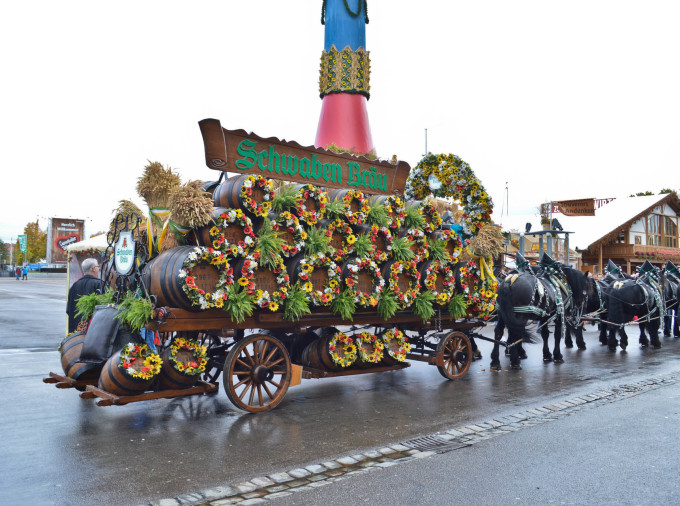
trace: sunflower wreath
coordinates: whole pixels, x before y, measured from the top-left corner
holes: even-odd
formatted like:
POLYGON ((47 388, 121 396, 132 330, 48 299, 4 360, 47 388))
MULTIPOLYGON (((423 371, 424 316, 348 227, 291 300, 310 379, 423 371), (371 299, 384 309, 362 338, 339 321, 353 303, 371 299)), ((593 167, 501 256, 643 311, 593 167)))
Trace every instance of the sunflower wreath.
POLYGON ((342 367, 349 367, 357 360, 357 348, 354 343, 353 338, 341 332, 336 332, 331 338, 328 343, 328 348, 330 356, 334 363, 342 367))
POLYGON ((355 303, 362 307, 374 307, 377 305, 379 296, 382 292, 386 283, 377 264, 369 258, 356 258, 349 261, 347 267, 348 275, 345 276, 344 282, 346 287, 353 293, 355 303), (359 273, 363 271, 368 272, 373 280, 373 285, 370 292, 357 289, 357 285, 359 278, 359 273))
POLYGON ((342 200, 346 213, 346 218, 349 223, 353 225, 361 225, 365 223, 366 218, 370 211, 370 206, 368 200, 360 190, 347 190, 347 192, 343 195, 342 200), (357 203, 359 208, 356 212, 350 208, 354 200, 357 203))
POLYGON ((255 244, 255 237, 252 220, 240 209, 228 209, 221 213, 215 220, 215 224, 210 230, 210 235, 212 239, 212 245, 214 249, 223 251, 235 257, 246 255, 251 247, 255 244), (231 244, 227 238, 226 230, 230 227, 240 227, 244 235, 244 239, 231 244))
POLYGON ((327 237, 332 238, 335 233, 339 234, 341 236, 342 240, 340 247, 333 247, 333 251, 332 256, 335 261, 339 262, 347 258, 353 250, 353 246, 356 241, 356 237, 352 228, 348 223, 339 218, 327 224, 325 228, 325 233, 327 237))
POLYGON ((189 376, 195 376, 205 372, 207 363, 207 347, 200 344, 198 341, 181 337, 175 337, 170 344, 170 349, 168 354, 168 358, 173 368, 179 372, 189 376), (191 359, 182 358, 182 355, 189 355, 191 359))
POLYGON ((273 312, 277 311, 286 298, 290 289, 290 278, 285 268, 283 261, 278 261, 275 268, 271 270, 276 276, 276 281, 278 289, 272 293, 256 288, 255 279, 255 274, 259 268, 259 250, 251 255, 248 255, 244 260, 239 272, 235 273, 237 284, 245 289, 255 305, 259 308, 263 309, 267 308, 273 312))
POLYGON ((414 259, 410 261, 394 261, 390 266, 390 272, 387 274, 388 278, 386 285, 386 289, 392 292, 397 296, 398 302, 402 309, 409 307, 415 297, 420 291, 420 281, 421 275, 417 268, 417 263, 414 259), (397 282, 401 279, 408 279, 408 286, 406 290, 402 290, 397 282))
POLYGON ((442 223, 442 219, 440 215, 436 210, 434 204, 430 200, 420 201, 419 206, 418 206, 422 214, 425 218, 425 223, 423 229, 426 234, 429 234, 440 228, 442 223))
POLYGON ((297 189, 295 206, 293 210, 300 220, 308 225, 313 225, 323 218, 325 214, 326 205, 328 201, 326 192, 314 185, 310 184, 306 184, 297 189), (315 203, 316 210, 307 209, 306 201, 311 198, 315 203))
POLYGON ((468 305, 468 310, 473 316, 486 319, 494 309, 498 286, 497 281, 489 276, 484 276, 482 271, 476 262, 470 260, 460 268, 460 282, 463 290, 463 294, 468 305))
POLYGON ((251 175, 246 178, 241 187, 240 194, 245 210, 257 217, 266 217, 271 209, 272 201, 274 197, 273 182, 262 176, 251 175), (253 200, 253 189, 261 189, 264 194, 262 201, 253 200))
POLYGON ((430 194, 444 198, 450 197, 460 202, 463 206, 463 216, 461 224, 465 235, 469 237, 477 234, 483 226, 491 223, 491 215, 493 211, 493 205, 492 200, 468 164, 454 154, 427 154, 410 173, 405 188, 405 199, 410 200, 422 200, 430 194), (431 190, 427 180, 433 174, 440 184, 438 189, 431 190))
POLYGON ((410 343, 408 343, 408 339, 403 332, 397 329, 390 329, 382 334, 381 338, 384 342, 385 348, 384 352, 398 362, 404 362, 411 347, 410 343))
POLYGON ((151 380, 161 372, 162 360, 159 354, 151 350, 147 344, 129 343, 120 351, 118 366, 129 377, 142 380, 151 380))
MULTIPOLYGON (((450 256, 449 261, 452 265, 458 263, 464 248, 464 242, 458 234, 453 230, 439 230, 436 237, 431 236, 430 241, 438 239, 447 242, 447 249, 451 248, 449 252, 450 256)), ((465 239, 465 245, 469 244, 469 239, 465 239)))
POLYGON ((356 345, 357 347, 358 357, 362 362, 371 363, 377 363, 382 360, 384 352, 384 342, 376 336, 367 331, 363 331, 355 336, 356 345))
POLYGON ((388 259, 389 253, 393 239, 393 235, 389 227, 379 227, 376 225, 372 225, 369 233, 371 241, 374 244, 375 248, 372 255, 372 259, 378 263, 384 262, 388 259), (378 243, 381 238, 385 245, 385 248, 378 248, 378 243))
POLYGON ((340 267, 335 263, 331 257, 327 256, 322 253, 303 258, 300 262, 300 273, 298 277, 301 282, 301 286, 308 294, 313 305, 318 306, 326 306, 330 304, 336 295, 340 293, 340 288, 342 280, 341 271, 340 267), (311 274, 318 270, 325 270, 328 274, 328 282, 321 289, 314 287, 311 281, 311 274))
POLYGON ((301 224, 297 216, 288 211, 283 211, 272 220, 272 227, 275 231, 282 232, 289 232, 293 237, 293 244, 286 243, 282 244, 282 255, 288 259, 303 250, 308 235, 301 224))
POLYGON ((182 290, 191 302, 193 306, 198 306, 202 309, 217 308, 223 307, 224 302, 227 298, 226 287, 234 283, 233 270, 229 263, 228 257, 225 252, 211 248, 200 246, 194 248, 187 256, 184 261, 178 275, 181 281, 182 290), (200 264, 207 264, 215 266, 219 273, 219 279, 213 292, 206 291, 196 285, 196 280, 193 271, 195 267, 200 264))
POLYGON ((382 205, 384 208, 388 217, 388 227, 395 230, 401 228, 405 215, 405 204, 402 198, 396 195, 390 195, 386 196, 375 196, 368 201, 370 206, 382 205))
POLYGON ((449 264, 434 259, 428 266, 425 272, 425 276, 423 282, 424 287, 434 293, 436 303, 443 306, 447 304, 455 292, 455 274, 449 264), (438 280, 443 284, 443 289, 438 289, 438 280))
POLYGON ((429 256, 429 246, 427 237, 422 229, 415 228, 411 228, 405 231, 405 236, 409 241, 413 241, 414 246, 415 261, 420 262, 426 260, 429 256))

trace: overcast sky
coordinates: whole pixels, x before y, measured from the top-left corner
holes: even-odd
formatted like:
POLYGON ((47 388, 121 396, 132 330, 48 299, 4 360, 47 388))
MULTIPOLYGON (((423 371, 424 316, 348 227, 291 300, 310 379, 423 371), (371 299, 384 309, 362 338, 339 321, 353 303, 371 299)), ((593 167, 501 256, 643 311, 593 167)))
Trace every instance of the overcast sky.
MULTIPOLYGON (((496 1, 370 0, 367 45, 371 55, 371 97, 367 107, 377 155, 388 160, 394 154, 414 167, 425 151, 425 128, 428 132, 427 149, 435 153, 454 153, 469 163, 494 199, 496 222, 509 210, 510 214, 534 214, 540 202, 571 198, 608 197, 664 188, 679 189, 680 129, 680 2, 646 0, 496 1)), ((224 128, 242 128, 262 136, 275 136, 310 146, 314 141, 321 104, 318 94, 318 73, 325 29, 320 23, 321 0, 173 1, 37 1, 4 3, 0 24, 0 162, 3 190, 0 199, 0 239, 13 242, 28 222, 38 220, 46 229, 48 217, 85 218, 87 235, 105 229, 119 199, 136 199, 135 183, 148 159, 174 167, 184 179, 216 180, 219 174, 205 167, 203 146, 197 122, 208 117, 220 119, 224 128)))

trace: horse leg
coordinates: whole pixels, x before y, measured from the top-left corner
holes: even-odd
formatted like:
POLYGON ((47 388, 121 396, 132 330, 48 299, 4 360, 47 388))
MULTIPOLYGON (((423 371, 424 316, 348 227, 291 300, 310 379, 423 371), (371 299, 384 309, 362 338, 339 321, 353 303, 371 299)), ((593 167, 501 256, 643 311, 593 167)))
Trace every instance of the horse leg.
POLYGON ((555 323, 554 336, 553 361, 555 363, 563 363, 564 361, 561 351, 560 347, 562 330, 562 326, 566 324, 566 323, 562 317, 559 317, 555 323))
POLYGON ((671 337, 672 310, 667 310, 666 314, 664 316, 664 328, 663 333, 664 337, 671 337))
POLYGON ((609 348, 610 351, 616 351, 617 346, 618 344, 616 336, 617 330, 617 326, 613 325, 610 325, 609 327, 607 344, 609 348))
POLYGON ((499 343, 503 336, 504 330, 504 325, 502 321, 499 316, 499 319, 495 329, 494 330, 494 338, 495 340, 491 354, 491 358, 490 371, 501 371, 501 366, 499 358, 499 343))
POLYGON ((599 323, 598 325, 599 331, 599 342, 603 345, 607 345, 608 343, 607 330, 607 325, 603 323, 599 323))
POLYGON ((584 326, 583 323, 581 323, 574 328, 574 332, 576 336, 576 344, 578 349, 581 350, 586 350, 586 346, 583 335, 584 326))
POLYGON ((552 362, 553 357, 550 351, 548 342, 549 340, 549 335, 550 335, 548 326, 545 322, 541 321, 541 328, 540 333, 543 340, 543 362, 552 362))
MULTIPOLYGON (((509 350, 510 354, 511 369, 518 370, 522 369, 520 362, 519 354, 517 349, 517 345, 513 346, 510 346, 509 350)), ((510 344, 512 335, 510 333, 508 340, 510 344)), ((516 339, 512 339, 512 343, 516 341, 516 339)))
POLYGON ((649 323, 649 332, 652 346, 655 350, 661 348, 661 344, 659 334, 660 334, 661 320, 659 319, 652 319, 649 323))
POLYGON ((622 327, 619 329, 619 333, 621 337, 620 341, 620 345, 622 350, 625 351, 628 345, 628 337, 625 330, 625 327, 622 327))
POLYGON ((649 345, 649 341, 647 337, 645 329, 646 327, 646 323, 640 323, 639 328, 640 328, 640 332, 639 343, 643 349, 649 345))
POLYGON ((565 331, 565 343, 564 343, 566 348, 572 348, 573 344, 571 332, 571 328, 568 324, 565 331))
POLYGON ((522 341, 516 345, 519 358, 522 360, 526 359, 527 357, 526 351, 524 350, 522 341))
POLYGON ((678 318, 678 312, 676 308, 674 311, 673 309, 673 337, 678 338, 680 337, 680 322, 678 318))
POLYGON ((472 354, 472 361, 475 361, 481 359, 482 357, 481 353, 475 340, 472 336, 468 336, 471 344, 472 354))

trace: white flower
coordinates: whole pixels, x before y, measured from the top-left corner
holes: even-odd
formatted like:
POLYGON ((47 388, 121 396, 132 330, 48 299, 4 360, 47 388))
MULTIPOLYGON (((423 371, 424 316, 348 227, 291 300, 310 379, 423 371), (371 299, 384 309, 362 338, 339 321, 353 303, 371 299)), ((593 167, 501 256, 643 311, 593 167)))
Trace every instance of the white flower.
POLYGON ((131 375, 132 375, 137 372, 134 368, 130 367, 126 369, 127 373, 131 375))

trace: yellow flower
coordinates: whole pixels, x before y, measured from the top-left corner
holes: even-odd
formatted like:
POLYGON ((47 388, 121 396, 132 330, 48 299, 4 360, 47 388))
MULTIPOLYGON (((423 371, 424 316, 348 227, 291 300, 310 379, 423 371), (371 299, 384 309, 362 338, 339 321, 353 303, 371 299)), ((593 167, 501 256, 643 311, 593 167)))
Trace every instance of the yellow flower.
POLYGON ((311 273, 313 270, 313 268, 311 264, 304 264, 302 268, 303 272, 307 273, 311 273))
POLYGON ((215 299, 214 306, 218 308, 222 308, 223 306, 223 299, 221 298, 215 299))
POLYGON ((311 282, 306 282, 303 286, 303 287, 306 292, 310 292, 313 290, 313 286, 311 282))
POLYGON ((242 277, 238 279, 238 284, 243 287, 247 286, 249 284, 249 280, 247 278, 243 277, 242 277))
POLYGON ((277 303, 275 302, 271 302, 269 306, 269 309, 273 312, 277 311, 279 307, 277 303))
POLYGON ((329 286, 333 288, 337 286, 338 284, 337 280, 333 279, 334 280, 330 280, 329 285, 329 286))
POLYGON ((346 239, 348 244, 353 244, 356 242, 356 238, 353 234, 349 234, 346 239))

